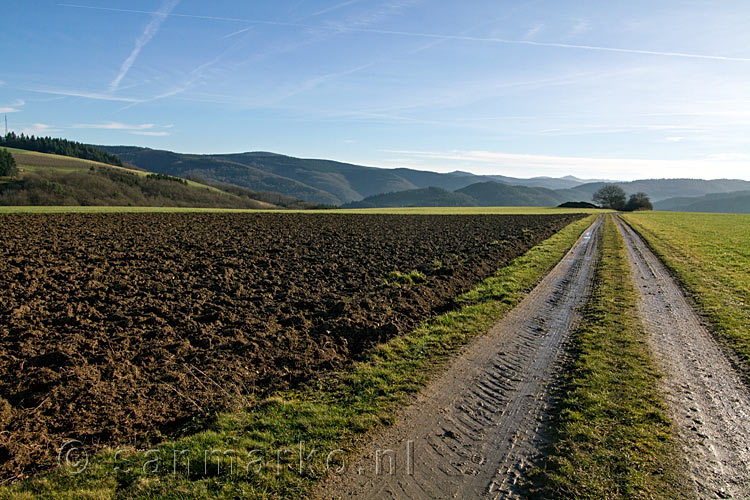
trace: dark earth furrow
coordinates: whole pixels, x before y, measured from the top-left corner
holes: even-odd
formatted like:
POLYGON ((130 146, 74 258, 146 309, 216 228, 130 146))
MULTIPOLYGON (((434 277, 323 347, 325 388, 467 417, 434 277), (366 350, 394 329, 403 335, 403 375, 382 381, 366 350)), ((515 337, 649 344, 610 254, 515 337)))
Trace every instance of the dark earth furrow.
POLYGON ((750 499, 750 393, 717 342, 703 325, 674 279, 637 233, 618 217, 618 226, 625 240, 636 286, 640 295, 638 310, 648 332, 650 347, 664 376, 662 383, 676 428, 682 450, 688 465, 688 470, 695 496, 702 499, 725 498, 750 499))
POLYGON ((484 336, 474 341, 443 374, 433 381, 399 417, 396 425, 375 438, 363 451, 344 475, 331 478, 318 494, 322 498, 518 498, 521 494, 519 480, 527 466, 539 455, 550 402, 550 387, 555 381, 564 344, 580 318, 579 311, 590 295, 598 253, 601 217, 582 236, 564 258, 524 300, 484 336), (382 460, 385 455, 394 460, 382 460))
POLYGON ((366 355, 372 347, 408 331, 427 318, 453 307, 454 298, 582 215, 506 216, 482 215, 206 214, 112 214, 0 214, 0 414, 0 480, 55 465, 60 444, 75 437, 91 452, 105 445, 131 444, 144 447, 222 409, 249 406, 272 391, 298 386, 366 355))

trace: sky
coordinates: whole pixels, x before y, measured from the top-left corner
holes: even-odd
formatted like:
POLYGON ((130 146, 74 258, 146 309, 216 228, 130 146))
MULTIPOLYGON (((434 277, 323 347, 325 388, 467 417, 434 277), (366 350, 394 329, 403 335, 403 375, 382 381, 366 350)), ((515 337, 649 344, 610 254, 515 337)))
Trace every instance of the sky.
POLYGON ((474 0, 467 2, 440 0, 211 0, 2 0, 0 114, 7 115, 9 130, 100 144, 134 145, 192 153, 268 151, 308 158, 323 158, 381 167, 404 167, 445 172, 456 170, 521 177, 574 175, 583 178, 750 178, 750 3, 746 0, 630 0, 624 3, 596 0, 474 0))

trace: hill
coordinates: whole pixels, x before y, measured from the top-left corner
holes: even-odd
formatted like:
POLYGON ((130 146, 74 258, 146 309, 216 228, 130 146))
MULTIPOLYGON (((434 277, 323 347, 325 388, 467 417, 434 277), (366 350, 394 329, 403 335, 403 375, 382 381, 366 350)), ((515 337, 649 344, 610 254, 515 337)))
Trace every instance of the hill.
POLYGON ((524 179, 502 176, 482 176, 460 171, 441 173, 403 168, 377 168, 327 160, 298 158, 267 152, 253 152, 230 154, 204 155, 183 154, 146 148, 123 146, 96 146, 101 149, 116 155, 124 162, 150 171, 185 177, 197 176, 211 183, 231 184, 255 190, 276 191, 312 202, 338 205, 358 201, 373 195, 435 187, 451 192, 478 182, 499 181, 509 184, 553 188, 568 188, 580 185, 587 181, 570 177, 558 179, 543 177, 524 179))
POLYGON ((16 160, 19 172, 17 178, 0 178, 0 205, 69 205, 202 207, 213 208, 248 208, 257 209, 278 208, 270 199, 281 205, 297 208, 304 204, 291 198, 270 193, 257 193, 235 187, 224 189, 163 174, 158 174, 77 158, 8 148, 16 160))
POLYGON ((697 197, 680 197, 663 200, 654 204, 655 210, 670 211, 693 212, 734 213, 750 213, 750 191, 738 191, 726 193, 715 193, 697 197))
POLYGON ((452 192, 436 187, 409 190, 371 196, 359 201, 343 205, 343 208, 363 208, 411 206, 420 206, 424 207, 437 206, 554 206, 566 200, 555 191, 549 189, 505 184, 493 181, 486 181, 472 184, 452 192))
MULTIPOLYGON (((310 202, 335 205, 350 204, 373 196, 435 187, 447 192, 456 192, 477 183, 495 182, 505 186, 517 187, 522 186, 546 191, 518 191, 491 187, 497 192, 481 194, 479 198, 492 197, 507 204, 529 203, 533 206, 553 206, 566 201, 589 201, 595 191, 609 181, 589 181, 570 176, 558 178, 542 177, 523 179, 499 175, 483 176, 459 171, 441 173, 402 168, 376 168, 328 160, 298 158, 267 152, 254 152, 208 155, 184 154, 138 147, 118 146, 96 146, 104 151, 117 155, 122 161, 150 171, 188 178, 199 178, 211 184, 233 185, 257 191, 274 191, 310 202)), ((648 193, 653 202, 679 196, 700 196, 711 193, 750 190, 750 182, 737 180, 649 179, 626 182, 615 182, 630 194, 641 191, 648 193)), ((401 196, 405 203, 433 203, 429 192, 418 192, 401 196)), ((397 198, 387 197, 364 203, 384 203, 391 207, 397 198)), ((445 193, 431 192, 448 203, 457 201, 455 197, 446 197, 445 193)))
POLYGON ((85 159, 117 166, 123 166, 121 160, 115 155, 106 152, 96 147, 60 138, 44 137, 37 137, 33 135, 26 135, 24 134, 16 135, 13 131, 3 136, 0 136, 0 147, 7 148, 11 148, 85 159))
POLYGON ((555 206, 561 203, 569 200, 558 194, 556 191, 544 188, 518 185, 517 186, 490 181, 492 182, 482 182, 473 184, 457 191, 457 193, 462 193, 468 195, 477 200, 481 206, 555 206))
MULTIPOLYGON (((750 190, 750 181, 727 179, 712 180, 690 179, 647 179, 627 182, 613 182, 621 187, 629 194, 644 192, 648 194, 653 203, 670 198, 701 196, 713 193, 725 193, 743 190, 750 190)), ((573 199, 590 200, 593 194, 607 183, 601 182, 583 184, 562 192, 573 199)))
POLYGON ((446 207, 479 206, 478 201, 468 195, 456 192, 451 192, 441 188, 435 187, 417 189, 381 194, 372 196, 356 202, 353 202, 343 205, 342 208, 376 208, 399 207, 446 207))

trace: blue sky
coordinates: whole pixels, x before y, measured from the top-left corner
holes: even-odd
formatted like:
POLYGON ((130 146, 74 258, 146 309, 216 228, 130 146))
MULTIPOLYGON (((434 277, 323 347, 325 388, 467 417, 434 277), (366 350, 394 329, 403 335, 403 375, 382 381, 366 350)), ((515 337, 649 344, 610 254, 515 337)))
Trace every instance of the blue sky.
POLYGON ((207 153, 261 150, 387 167, 401 166, 442 171, 462 170, 526 177, 539 175, 626 179, 654 177, 750 178, 750 3, 745 0, 695 0, 610 2, 587 0, 474 0, 470 2, 417 0, 248 1, 148 0, 3 0, 2 59, 0 66, 0 113, 7 113, 10 129, 95 143, 138 145, 184 152, 207 153))

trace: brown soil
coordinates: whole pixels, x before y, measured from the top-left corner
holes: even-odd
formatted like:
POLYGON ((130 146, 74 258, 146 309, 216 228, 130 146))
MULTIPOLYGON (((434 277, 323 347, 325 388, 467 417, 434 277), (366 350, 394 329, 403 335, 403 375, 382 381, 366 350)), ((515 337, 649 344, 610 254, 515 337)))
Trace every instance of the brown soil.
POLYGON ((377 343, 409 329, 430 314, 450 307, 451 298, 580 216, 439 216, 264 214, 0 215, 0 382, 0 478, 52 465, 60 445, 67 439, 77 438, 90 446, 142 442, 176 430, 192 420, 243 401, 245 396, 298 384, 322 370, 341 367, 377 343), (423 271, 427 281, 400 287, 384 284, 390 271, 423 271))

